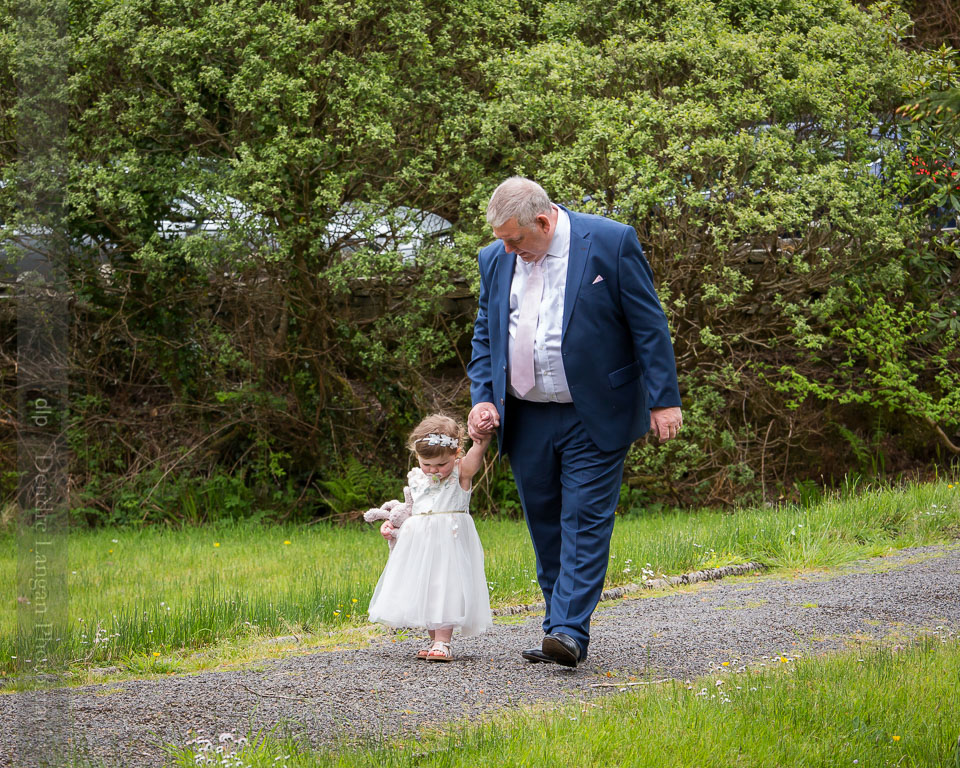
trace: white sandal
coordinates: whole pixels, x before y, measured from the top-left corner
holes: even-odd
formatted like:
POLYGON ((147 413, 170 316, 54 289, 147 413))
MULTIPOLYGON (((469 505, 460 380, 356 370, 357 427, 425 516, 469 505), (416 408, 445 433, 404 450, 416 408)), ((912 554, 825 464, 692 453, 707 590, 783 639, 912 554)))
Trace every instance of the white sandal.
POLYGON ((426 660, 434 662, 449 662, 454 660, 451 649, 451 644, 447 642, 435 641, 427 655, 426 660))

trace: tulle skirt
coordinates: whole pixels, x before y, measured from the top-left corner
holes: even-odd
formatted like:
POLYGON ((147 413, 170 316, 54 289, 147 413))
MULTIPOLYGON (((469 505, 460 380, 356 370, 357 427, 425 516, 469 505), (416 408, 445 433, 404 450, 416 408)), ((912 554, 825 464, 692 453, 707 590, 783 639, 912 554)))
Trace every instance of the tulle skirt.
POLYGON ((371 621, 394 627, 411 627, 433 629, 453 626, 464 636, 477 635, 492 626, 483 552, 473 520, 468 513, 413 515, 402 524, 395 545, 373 594, 368 613, 371 621))

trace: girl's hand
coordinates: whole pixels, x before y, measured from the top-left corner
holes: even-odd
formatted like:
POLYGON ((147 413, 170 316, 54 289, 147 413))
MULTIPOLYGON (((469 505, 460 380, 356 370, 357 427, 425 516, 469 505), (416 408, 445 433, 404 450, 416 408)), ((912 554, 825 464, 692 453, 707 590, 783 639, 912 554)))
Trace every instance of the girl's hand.
POLYGON ((471 410, 468 416, 468 432, 471 439, 478 442, 484 434, 491 434, 495 428, 499 426, 499 414, 494 405, 488 402, 483 402, 475 405, 471 410))
POLYGON ((388 520, 384 521, 380 528, 380 532, 383 537, 388 540, 393 537, 395 531, 397 530, 393 524, 388 520))

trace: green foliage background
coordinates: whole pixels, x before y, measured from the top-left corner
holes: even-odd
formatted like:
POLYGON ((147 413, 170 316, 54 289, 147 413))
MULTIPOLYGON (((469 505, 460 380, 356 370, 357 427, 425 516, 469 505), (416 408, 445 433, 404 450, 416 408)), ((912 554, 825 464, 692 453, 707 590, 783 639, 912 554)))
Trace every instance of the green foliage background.
MULTIPOLYGON (((65 191, 74 250, 70 436, 78 516, 90 522, 339 514, 398 495, 408 460, 401 443, 406 430, 428 409, 467 413, 464 373, 476 288, 475 253, 486 240, 482 206, 496 184, 511 173, 533 176, 559 201, 633 224, 645 246, 676 341, 687 426, 683 442, 637 444, 628 462, 629 503, 721 503, 786 494, 807 480, 836 481, 846 472, 886 473, 947 464, 960 449, 960 261, 952 221, 959 207, 953 176, 957 135, 938 130, 935 117, 900 118, 894 110, 908 99, 957 86, 956 51, 908 52, 909 16, 887 1, 864 9, 844 0, 570 0, 541 4, 496 0, 320 0, 101 0, 69 4, 68 134, 65 191), (380 237, 385 226, 403 232, 411 211, 429 211, 452 223, 449 237, 430 240, 412 263, 380 237), (915 159, 940 163, 938 174, 918 175, 915 159), (163 227, 184 226, 188 236, 162 236, 163 227)), ((31 105, 15 97, 29 64, 12 2, 0 2, 1 212, 9 233, 26 230, 16 128, 31 105)), ((2 302, 3 407, 14 414, 15 319, 11 302, 2 302)), ((481 505, 515 511, 505 467, 486 477, 481 505)), ((15 487, 15 429, 4 420, 0 456, 6 493, 15 487)))

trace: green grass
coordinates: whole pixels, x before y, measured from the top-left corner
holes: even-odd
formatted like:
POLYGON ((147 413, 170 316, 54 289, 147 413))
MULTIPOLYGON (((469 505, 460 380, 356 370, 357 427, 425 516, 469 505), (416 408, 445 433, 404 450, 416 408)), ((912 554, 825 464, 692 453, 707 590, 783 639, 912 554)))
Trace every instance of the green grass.
MULTIPOLYGON (((297 631, 354 624, 370 598, 372 570, 379 554, 385 562, 386 547, 372 531, 361 527, 266 527, 250 524, 172 530, 156 528, 72 532, 69 537, 69 628, 66 649, 72 662, 98 663, 133 662, 131 655, 165 653, 178 648, 196 648, 224 638, 297 631)), ((0 615, 0 656, 15 655, 24 658, 23 645, 15 645, 15 603, 0 615)), ((15 565, 11 539, 0 565, 0 579, 14 579, 15 565)))
MULTIPOLYGON (((303 632, 326 636, 364 623, 364 613, 388 552, 374 526, 264 526, 253 523, 174 530, 157 528, 79 531, 69 533, 68 619, 55 653, 74 667, 115 664, 141 670, 147 662, 187 649, 240 640, 303 632)), ((730 563, 761 561, 774 568, 799 569, 828 567, 904 547, 949 541, 960 533, 960 485, 942 482, 828 499, 810 508, 746 509, 728 513, 712 511, 625 515, 618 519, 612 542, 608 584, 612 586, 641 580, 650 573, 673 574, 730 563)), ((481 519, 476 522, 486 553, 486 571, 493 605, 537 602, 540 598, 528 536, 523 522, 481 519)), ((0 672, 8 676, 29 669, 26 640, 17 633, 17 602, 10 598, 0 606, 0 672)), ((0 538, 0 582, 16 584, 18 553, 13 535, 0 538)))
MULTIPOLYGON (((736 674, 720 671, 689 684, 679 681, 637 687, 572 704, 536 707, 499 713, 483 722, 458 724, 441 731, 425 731, 415 736, 318 750, 277 734, 245 734, 248 743, 229 756, 229 764, 238 768, 302 768, 408 766, 573 766, 605 768, 614 765, 678 768, 882 766, 959 768, 960 698, 956 693, 960 672, 960 645, 956 638, 929 637, 904 649, 882 648, 793 661, 773 670, 736 674)), ((169 766, 193 766, 204 745, 171 746, 169 766)))

